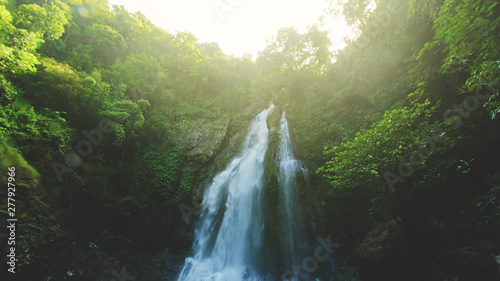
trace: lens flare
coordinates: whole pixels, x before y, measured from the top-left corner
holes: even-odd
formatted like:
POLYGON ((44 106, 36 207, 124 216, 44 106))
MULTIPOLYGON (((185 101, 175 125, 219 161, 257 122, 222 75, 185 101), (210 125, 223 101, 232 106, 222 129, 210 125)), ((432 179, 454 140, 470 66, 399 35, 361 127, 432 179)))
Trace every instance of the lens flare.
POLYGON ((84 6, 80 5, 76 6, 76 8, 77 13, 82 17, 87 18, 91 17, 90 16, 90 12, 88 8, 84 6))

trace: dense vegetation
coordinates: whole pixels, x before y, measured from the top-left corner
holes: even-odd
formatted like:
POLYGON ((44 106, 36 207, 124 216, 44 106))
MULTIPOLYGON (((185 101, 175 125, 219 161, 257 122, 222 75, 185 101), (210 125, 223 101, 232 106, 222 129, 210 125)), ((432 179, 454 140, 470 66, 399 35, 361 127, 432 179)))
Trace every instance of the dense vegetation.
MULTIPOLYGON (((2 182, 6 182, 7 167, 16 167, 23 253, 19 253, 19 270, 29 276, 49 272, 62 281, 72 264, 65 264, 50 251, 64 251, 72 241, 79 241, 77 255, 85 255, 85 261, 96 259, 91 253, 97 252, 108 275, 110 270, 132 263, 128 256, 116 264, 101 256, 123 256, 138 247, 153 253, 159 247, 186 248, 183 231, 191 231, 183 210, 195 215, 200 192, 198 186, 224 165, 238 147, 250 119, 273 100, 279 110, 286 110, 298 152, 311 172, 309 188, 302 189, 306 212, 319 218, 323 230, 343 245, 339 250, 339 258, 359 267, 362 280, 453 280, 498 280, 498 265, 493 257, 500 255, 500 200, 499 125, 497 115, 500 111, 500 5, 494 0, 375 0, 376 8, 367 0, 334 0, 329 15, 341 12, 360 35, 344 49, 332 55, 328 35, 315 25, 302 35, 292 28, 282 28, 256 60, 225 56, 216 43, 201 43, 190 33, 171 34, 153 25, 140 13, 131 14, 122 7, 109 7, 106 0, 0 0, 0 160, 2 182)), ((276 184, 268 184, 272 195, 276 184)), ((61 257, 74 258, 66 251, 61 257)), ((2 207, 8 200, 2 197, 2 207)))

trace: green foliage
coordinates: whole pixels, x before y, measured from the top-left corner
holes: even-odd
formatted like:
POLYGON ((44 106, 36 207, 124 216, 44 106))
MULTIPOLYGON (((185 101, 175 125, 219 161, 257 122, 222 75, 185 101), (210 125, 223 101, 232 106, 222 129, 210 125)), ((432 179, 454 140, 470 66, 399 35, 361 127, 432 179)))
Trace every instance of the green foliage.
MULTIPOLYGON (((200 184, 199 167, 196 163, 186 163, 184 151, 179 150, 179 133, 184 131, 183 124, 205 124, 209 140, 220 130, 218 122, 231 116, 236 124, 246 124, 248 117, 241 112, 261 98, 250 90, 257 66, 251 60, 225 56, 216 43, 199 43, 197 38, 189 32, 171 34, 153 24, 141 13, 130 13, 120 6, 109 7, 106 0, 85 0, 0 1, 0 133, 2 165, 24 161, 36 174, 38 170, 44 174, 44 186, 55 201, 51 201, 54 206, 71 209, 67 217, 94 214, 97 209, 105 210, 103 216, 89 218, 98 220, 112 213, 130 217, 144 215, 149 222, 158 221, 165 202, 177 202, 189 196, 192 186, 200 184), (160 211, 150 215, 143 213, 152 208, 160 211), (138 169, 131 169, 132 162, 138 165, 138 169), (57 176, 64 173, 60 183, 57 176), (78 165, 67 159, 78 160, 78 165), (55 162, 60 169, 53 170, 55 162)), ((209 157, 205 156, 198 161, 207 161, 209 157)), ((219 139, 215 145, 209 145, 219 148, 219 139)))
POLYGON ((143 114, 143 110, 150 104, 146 101, 142 100, 136 102, 128 100, 121 100, 113 103, 105 110, 98 114, 103 118, 111 120, 111 125, 114 129, 115 139, 114 144, 117 146, 121 146, 127 138, 137 137, 138 133, 142 127, 145 121, 143 114))
POLYGON ((58 112, 52 113, 54 112, 46 111, 45 115, 37 114, 34 110, 34 108, 24 101, 19 100, 2 108, 3 109, 0 114, 0 122, 2 122, 2 126, 0 130, 0 134, 4 137, 11 137, 20 140, 33 140, 58 138, 60 143, 64 143, 64 135, 67 129, 65 125, 65 120, 59 116, 58 112))
POLYGON ((126 49, 126 45, 123 36, 111 27, 110 26, 94 23, 93 25, 85 28, 83 32, 83 36, 84 42, 93 48, 90 54, 95 62, 104 66, 108 66, 112 64, 118 56, 122 55, 126 49))
POLYGON ((267 99, 271 99, 274 95, 284 89, 303 87, 305 81, 317 79, 328 71, 331 61, 331 54, 329 50, 330 41, 326 32, 319 30, 317 26, 311 26, 306 34, 300 34, 293 28, 283 28, 279 30, 277 35, 262 52, 260 52, 257 61, 258 71, 258 75, 254 82, 256 85, 254 91, 260 91, 263 96, 267 99))
MULTIPOLYGON (((330 12, 343 14, 358 34, 344 50, 337 51, 333 63, 328 34, 313 25, 304 35, 291 28, 282 28, 255 60, 226 56, 216 43, 201 43, 189 31, 172 34, 155 26, 141 13, 130 13, 120 6, 109 8, 106 0, 0 1, 0 167, 17 164, 36 177, 43 171, 45 183, 59 196, 58 206, 70 210, 71 215, 100 219, 109 224, 109 214, 146 219, 146 224, 167 219, 169 229, 176 216, 163 210, 188 198, 202 179, 200 169, 211 157, 207 154, 220 144, 206 146, 206 154, 195 163, 188 162, 180 141, 192 132, 202 132, 210 143, 229 118, 228 138, 244 130, 253 114, 273 99, 277 109, 286 111, 296 148, 308 167, 319 172, 311 176, 311 192, 322 204, 317 208, 328 211, 332 208, 331 216, 367 219, 376 224, 393 215, 408 214, 408 208, 423 217, 438 211, 441 203, 448 208, 457 207, 447 195, 453 195, 466 206, 478 232, 485 231, 498 215, 498 187, 478 190, 474 200, 468 198, 468 186, 456 184, 465 179, 482 179, 489 155, 497 153, 498 129, 491 119, 500 111, 497 82, 500 78, 500 4, 491 0, 450 0, 400 1, 334 0, 330 12), (83 161, 60 183, 53 182, 52 161, 66 162, 65 149, 86 141, 92 131, 92 154, 77 156, 83 161), (463 93, 470 93, 480 86, 487 86, 495 93, 465 117, 456 111, 465 106, 463 93), (416 168, 393 193, 387 191, 386 172, 394 172, 410 166, 416 168), (99 135, 103 119, 111 121, 114 134, 99 135), (443 113, 457 113, 453 119, 442 120, 443 113), (489 112, 485 119, 482 108, 483 104, 489 112)), ((267 206, 277 198, 277 169, 271 161, 266 161, 267 206)), ((265 159, 271 160, 278 141, 276 132, 270 134, 270 149, 265 159)), ((368 227, 354 220, 347 224, 359 233, 368 227)), ((88 244, 92 249, 102 244, 88 244)), ((33 228, 45 229, 36 223, 33 228)))
MULTIPOLYGON (((368 0, 353 0, 349 1, 343 0, 334 0, 330 1, 329 12, 333 14, 342 14, 346 18, 346 22, 350 25, 361 25, 365 24, 370 16, 373 12, 373 7, 370 5, 372 1, 368 0)), ((374 3, 378 4, 379 0, 374 3)))
POLYGON ((59 111, 68 113, 72 117, 76 117, 80 112, 87 94, 88 90, 82 86, 80 75, 69 66, 49 58, 42 58, 37 68, 37 72, 31 75, 22 76, 26 84, 23 97, 32 101, 35 106, 41 108, 50 108, 59 111))
POLYGON ((299 69, 303 69, 318 73, 324 73, 328 68, 330 61, 330 55, 328 48, 331 43, 327 36, 327 33, 319 30, 315 25, 308 30, 307 34, 298 34, 296 30, 292 28, 282 28, 272 42, 267 46, 265 50, 261 52, 259 58, 265 66, 272 67, 281 72, 296 71, 299 69))
POLYGON ((414 102, 409 106, 392 110, 386 112, 381 120, 373 124, 371 128, 357 133, 354 140, 344 143, 324 152, 334 157, 317 171, 330 180, 333 188, 351 188, 365 186, 381 187, 385 172, 397 168, 402 158, 408 159, 415 156, 411 154, 425 149, 428 141, 432 141, 436 145, 435 141, 443 136, 435 136, 434 131, 439 127, 438 123, 431 121, 432 114, 437 111, 437 106, 431 106, 427 99, 422 103, 414 102))
POLYGON ((492 188, 483 196, 476 201, 471 202, 476 205, 472 207, 475 209, 474 228, 475 231, 480 231, 485 229, 489 227, 500 214, 500 185, 492 188))
POLYGON ((0 160, 0 168, 5 170, 11 167, 21 167, 30 173, 29 178, 38 178, 39 174, 35 168, 22 156, 17 148, 12 143, 9 138, 0 137, 0 154, 2 157, 0 160))
POLYGON ((162 196, 167 200, 173 199, 177 201, 184 196, 190 191, 191 187, 188 179, 181 180, 181 170, 183 163, 183 158, 180 149, 177 147, 172 147, 155 145, 145 149, 138 161, 136 166, 137 172, 137 184, 144 186, 156 193, 162 196))
POLYGON ((25 158, 33 163, 37 163, 39 167, 45 167, 52 161, 53 157, 67 145, 71 136, 71 129, 67 128, 66 120, 62 118, 58 112, 53 112, 48 109, 41 113, 35 111, 33 107, 25 101, 18 100, 6 106, 2 106, 0 113, 0 141, 6 145, 9 143, 13 144, 25 154, 25 158))
MULTIPOLYGON (((500 52, 498 48, 500 41, 500 5, 495 1, 483 0, 479 1, 444 1, 434 22, 435 37, 433 41, 429 42, 421 52, 431 51, 444 53, 445 57, 441 66, 442 73, 455 73, 459 71, 469 71, 470 75, 463 87, 463 92, 473 92, 477 87, 484 86, 491 87, 500 80, 500 52)), ((495 99, 499 95, 497 90, 486 105, 490 110, 492 118, 500 111, 500 107, 495 99)))
POLYGON ((36 4, 23 4, 18 7, 15 16, 15 24, 17 28, 29 30, 42 36, 44 35, 52 39, 56 39, 62 36, 64 32, 64 26, 69 23, 66 17, 70 10, 69 6, 61 1, 55 0, 43 5, 43 7, 36 4))
MULTIPOLYGON (((366 1, 332 1, 331 12, 344 14, 361 35, 337 54, 337 61, 331 65, 324 81, 313 80, 317 84, 289 90, 293 93, 281 103, 290 102, 287 114, 295 132, 297 146, 310 167, 319 168, 312 180, 318 182, 317 189, 321 195, 329 195, 328 202, 336 202, 349 192, 360 198, 357 203, 367 199, 361 211, 375 223, 385 221, 389 216, 400 216, 414 220, 416 215, 423 220, 432 213, 447 208, 458 208, 452 200, 472 201, 465 195, 472 186, 480 190, 483 185, 472 183, 485 175, 476 165, 490 165, 491 161, 478 163, 470 160, 490 149, 493 142, 481 132, 496 130, 495 124, 484 119, 483 105, 492 117, 499 112, 498 105, 499 56, 498 47, 500 13, 497 1, 409 1, 409 10, 406 1, 375 1, 377 9, 371 9, 366 1), (487 87, 493 93, 485 103, 475 100, 474 108, 470 104, 476 90, 485 91, 487 87), (308 99, 297 99, 297 92, 303 95, 310 92, 315 93, 311 106, 306 106, 308 99), (325 159, 320 157, 318 146, 324 147, 325 159), (454 200, 445 193, 458 194, 454 200), (399 184, 394 191, 390 182, 399 184), (336 4, 342 4, 338 10, 333 9, 336 4), (490 148, 480 149, 484 144, 490 148)), ((491 219, 477 219, 484 222, 481 232, 491 223, 491 219)), ((467 209, 469 216, 477 210, 467 209)), ((283 83, 276 79, 273 83, 283 83)))
POLYGON ((147 98, 151 100, 157 98, 161 95, 160 89, 165 89, 168 85, 168 76, 165 75, 158 61, 151 56, 145 53, 128 56, 124 62, 118 59, 112 67, 111 78, 110 80, 115 84, 122 84, 127 85, 126 95, 134 100, 147 98))

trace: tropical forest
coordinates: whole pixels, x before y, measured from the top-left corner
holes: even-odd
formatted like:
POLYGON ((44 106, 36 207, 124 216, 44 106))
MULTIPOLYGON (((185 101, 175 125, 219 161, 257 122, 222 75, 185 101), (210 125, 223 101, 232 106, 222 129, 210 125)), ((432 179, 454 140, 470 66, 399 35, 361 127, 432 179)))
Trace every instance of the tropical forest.
MULTIPOLYGON (((75 280, 120 281, 300 281, 500 281, 500 2, 493 0, 325 0, 327 7, 317 23, 311 22, 306 31, 283 25, 257 54, 233 55, 225 53, 218 43, 202 40, 189 30, 173 32, 157 25, 141 12, 103 0, 0 0, 0 251, 2 258, 0 280, 45 281, 75 280), (332 49, 334 41, 320 23, 341 15, 352 32, 342 48, 332 49)), ((243 8, 252 1, 214 1, 220 12, 243 8)), ((296 0, 305 8, 309 2, 296 0)))

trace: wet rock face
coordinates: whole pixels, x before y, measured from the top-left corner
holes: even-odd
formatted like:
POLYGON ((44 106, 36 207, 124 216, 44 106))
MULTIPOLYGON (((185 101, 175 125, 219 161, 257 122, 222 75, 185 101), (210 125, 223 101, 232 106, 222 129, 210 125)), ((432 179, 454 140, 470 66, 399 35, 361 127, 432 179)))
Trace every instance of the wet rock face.
POLYGON ((337 281, 361 281, 357 267, 353 266, 346 265, 337 269, 334 274, 334 280, 337 281))
POLYGON ((397 220, 392 220, 387 223, 380 225, 369 232, 364 240, 355 250, 353 254, 353 258, 356 262, 360 262, 368 260, 379 260, 388 256, 397 245, 404 234, 403 228, 397 220))
POLYGON ((213 122, 208 122, 205 120, 197 120, 186 122, 177 141, 179 146, 184 152, 190 160, 202 163, 204 163, 211 159, 220 149, 223 142, 226 136, 230 122, 229 118, 213 122))
POLYGON ((168 249, 165 249, 152 258, 149 263, 145 263, 142 272, 138 276, 137 280, 159 281, 164 280, 176 280, 183 266, 185 258, 188 254, 186 251, 181 253, 169 251, 168 249))
POLYGON ((268 128, 270 131, 274 131, 279 133, 280 127, 280 122, 282 115, 282 109, 279 107, 275 107, 270 113, 268 116, 267 120, 266 120, 268 128))
POLYGON ((267 103, 262 100, 258 101, 257 101, 250 104, 244 109, 241 111, 241 115, 244 116, 250 120, 254 118, 256 113, 260 112, 269 106, 267 103))

